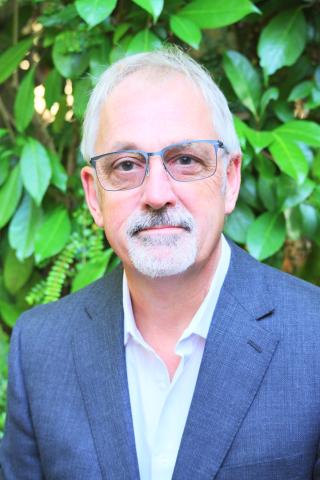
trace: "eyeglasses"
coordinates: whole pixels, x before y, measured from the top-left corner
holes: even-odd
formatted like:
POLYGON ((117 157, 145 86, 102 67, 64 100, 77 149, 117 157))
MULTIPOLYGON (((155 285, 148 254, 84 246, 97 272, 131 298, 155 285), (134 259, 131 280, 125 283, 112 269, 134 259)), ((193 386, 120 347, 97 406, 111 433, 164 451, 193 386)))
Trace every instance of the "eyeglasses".
POLYGON ((218 140, 194 140, 168 146, 157 152, 147 152, 139 150, 121 150, 96 156, 90 159, 90 163, 95 169, 99 181, 103 189, 110 191, 129 190, 140 186, 149 174, 150 168, 150 156, 160 156, 165 170, 174 180, 181 182, 190 182, 204 179, 213 176, 216 171, 217 165, 217 154, 219 148, 223 149, 228 153, 222 141, 218 140))

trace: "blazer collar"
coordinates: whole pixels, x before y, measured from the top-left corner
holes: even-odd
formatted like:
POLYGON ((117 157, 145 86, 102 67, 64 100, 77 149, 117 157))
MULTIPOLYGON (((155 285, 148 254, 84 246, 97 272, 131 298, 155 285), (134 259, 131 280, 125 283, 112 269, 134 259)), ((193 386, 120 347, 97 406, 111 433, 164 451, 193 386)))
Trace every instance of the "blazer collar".
POLYGON ((110 480, 131 479, 139 479, 139 473, 135 445, 127 380, 125 356, 123 340, 122 281, 122 272, 119 268, 114 273, 94 284, 88 292, 86 303, 84 321, 81 328, 74 334, 72 346, 78 381, 88 417, 98 457, 102 478, 110 480))

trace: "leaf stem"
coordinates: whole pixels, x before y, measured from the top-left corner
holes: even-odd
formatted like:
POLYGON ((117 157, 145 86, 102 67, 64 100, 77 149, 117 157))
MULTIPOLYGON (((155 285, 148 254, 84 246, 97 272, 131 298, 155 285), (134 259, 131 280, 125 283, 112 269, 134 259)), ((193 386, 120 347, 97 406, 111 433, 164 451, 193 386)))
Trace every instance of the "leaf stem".
POLYGON ((5 106, 0 96, 0 113, 3 119, 5 125, 9 133, 9 135, 11 139, 13 142, 15 141, 15 137, 14 132, 11 125, 12 119, 10 115, 5 106))
POLYGON ((43 121, 39 115, 35 112, 33 116, 32 121, 33 125, 38 129, 39 134, 39 138, 43 144, 53 152, 56 153, 56 149, 54 143, 54 142, 48 132, 46 127, 43 122, 43 121))

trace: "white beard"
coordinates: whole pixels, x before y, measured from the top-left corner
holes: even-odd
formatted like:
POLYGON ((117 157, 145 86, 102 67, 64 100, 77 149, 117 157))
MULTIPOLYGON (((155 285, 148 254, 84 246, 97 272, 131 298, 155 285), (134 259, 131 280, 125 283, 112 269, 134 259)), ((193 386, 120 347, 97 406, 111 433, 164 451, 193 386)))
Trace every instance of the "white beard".
POLYGON ((197 240, 195 222, 193 218, 187 210, 181 206, 177 206, 156 211, 134 214, 130 217, 127 223, 127 232, 128 250, 129 256, 134 266, 140 273, 153 278, 170 276, 179 274, 187 270, 195 261, 197 254, 197 240), (151 234, 142 230, 145 228, 158 226, 163 225, 178 226, 182 227, 181 232, 172 234, 161 233, 151 234))

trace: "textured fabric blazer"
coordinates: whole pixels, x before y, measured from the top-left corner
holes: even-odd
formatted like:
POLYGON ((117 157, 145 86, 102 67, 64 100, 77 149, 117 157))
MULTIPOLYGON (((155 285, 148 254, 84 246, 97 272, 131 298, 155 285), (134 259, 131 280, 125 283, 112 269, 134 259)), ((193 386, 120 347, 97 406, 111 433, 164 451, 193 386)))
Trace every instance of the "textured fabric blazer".
MULTIPOLYGON (((218 301, 209 332, 194 394, 182 439, 172 480, 303 480, 320 479, 320 466, 316 466, 320 427, 320 289, 257 262, 236 246, 232 245, 231 264, 218 301)), ((139 476, 128 390, 123 339, 122 274, 119 270, 92 285, 53 304, 38 307, 25 313, 15 327, 11 343, 6 432, 0 448, 1 477, 7 480, 138 480, 139 476)))

